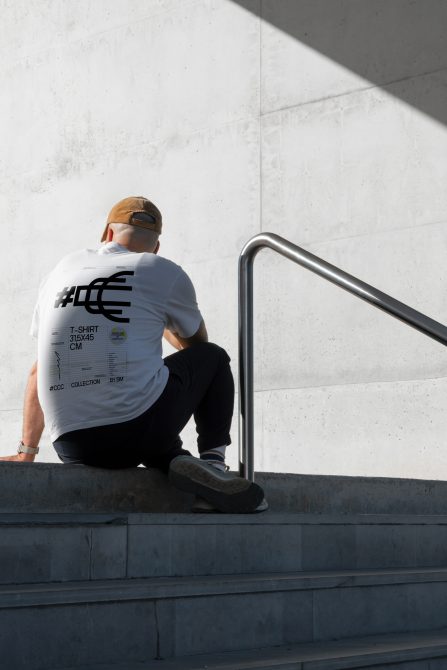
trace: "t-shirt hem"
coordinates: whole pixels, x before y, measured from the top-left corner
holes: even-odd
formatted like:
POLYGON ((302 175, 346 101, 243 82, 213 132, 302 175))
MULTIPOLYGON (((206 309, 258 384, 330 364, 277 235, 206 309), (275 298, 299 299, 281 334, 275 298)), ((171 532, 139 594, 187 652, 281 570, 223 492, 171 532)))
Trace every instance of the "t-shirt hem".
POLYGON ((50 431, 50 437, 52 442, 53 442, 66 433, 73 431, 101 426, 117 424, 135 419, 149 409, 159 398, 163 392, 167 384, 169 377, 169 373, 164 383, 161 388, 160 392, 153 398, 149 405, 145 403, 133 412, 118 417, 115 415, 110 418, 93 419, 86 422, 78 422, 62 426, 58 428, 54 431, 50 431))

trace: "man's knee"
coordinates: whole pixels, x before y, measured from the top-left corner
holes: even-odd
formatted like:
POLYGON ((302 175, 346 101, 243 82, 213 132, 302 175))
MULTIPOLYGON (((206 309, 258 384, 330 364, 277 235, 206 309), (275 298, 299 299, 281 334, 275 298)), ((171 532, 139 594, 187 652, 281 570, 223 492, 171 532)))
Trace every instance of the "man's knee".
POLYGON ((211 358, 221 359, 225 362, 229 362, 231 360, 228 354, 225 349, 218 345, 212 342, 201 342, 193 345, 195 347, 200 347, 205 355, 211 358))

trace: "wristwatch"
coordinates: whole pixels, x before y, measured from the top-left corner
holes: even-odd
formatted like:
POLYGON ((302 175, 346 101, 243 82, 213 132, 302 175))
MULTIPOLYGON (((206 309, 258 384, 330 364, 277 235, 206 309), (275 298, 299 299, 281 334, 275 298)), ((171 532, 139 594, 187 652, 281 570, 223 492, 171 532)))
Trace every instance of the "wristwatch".
POLYGON ((20 440, 17 452, 18 454, 23 453, 34 455, 35 455, 39 453, 39 449, 37 446, 36 448, 28 446, 25 445, 22 440, 20 440))

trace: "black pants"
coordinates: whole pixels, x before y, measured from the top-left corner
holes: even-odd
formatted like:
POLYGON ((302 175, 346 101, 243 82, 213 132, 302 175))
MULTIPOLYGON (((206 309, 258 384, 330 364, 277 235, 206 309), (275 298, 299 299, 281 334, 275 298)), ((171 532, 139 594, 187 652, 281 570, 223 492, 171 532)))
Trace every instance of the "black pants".
POLYGON ((199 343, 164 358, 164 363, 169 369, 169 378, 163 393, 153 405, 137 418, 125 422, 72 431, 61 436, 52 444, 63 463, 78 463, 107 468, 120 468, 135 467, 141 464, 167 471, 170 461, 178 455, 191 453, 182 448, 182 441, 179 434, 193 415, 196 423, 198 449, 200 453, 214 447, 231 444, 230 432, 234 401, 234 382, 229 362, 230 358, 224 349, 213 343, 199 343))

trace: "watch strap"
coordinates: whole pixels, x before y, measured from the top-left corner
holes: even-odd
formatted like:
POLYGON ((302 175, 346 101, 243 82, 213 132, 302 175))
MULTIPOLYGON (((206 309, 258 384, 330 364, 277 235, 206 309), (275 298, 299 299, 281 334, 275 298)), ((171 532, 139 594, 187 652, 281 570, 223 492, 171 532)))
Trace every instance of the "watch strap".
POLYGON ((19 444, 17 453, 24 453, 32 455, 35 455, 39 453, 39 447, 34 448, 34 447, 27 446, 22 442, 24 441, 20 441, 19 444))

